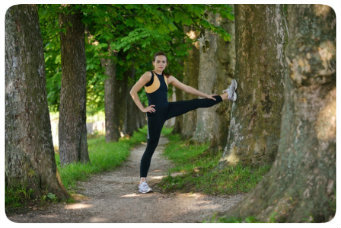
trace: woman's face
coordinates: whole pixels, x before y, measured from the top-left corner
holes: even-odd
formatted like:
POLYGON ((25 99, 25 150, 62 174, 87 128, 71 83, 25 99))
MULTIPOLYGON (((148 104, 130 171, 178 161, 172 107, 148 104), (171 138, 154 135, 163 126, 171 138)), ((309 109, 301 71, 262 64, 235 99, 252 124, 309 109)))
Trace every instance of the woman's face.
POLYGON ((167 60, 166 56, 160 55, 161 56, 156 56, 155 61, 153 61, 153 65, 155 70, 162 71, 166 68, 167 64, 167 60))

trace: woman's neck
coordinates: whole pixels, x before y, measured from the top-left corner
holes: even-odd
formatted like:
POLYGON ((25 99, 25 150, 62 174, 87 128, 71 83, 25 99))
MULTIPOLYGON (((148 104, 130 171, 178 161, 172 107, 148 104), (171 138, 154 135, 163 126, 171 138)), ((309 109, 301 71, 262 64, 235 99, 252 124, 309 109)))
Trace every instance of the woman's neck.
POLYGON ((158 74, 161 75, 162 75, 162 71, 156 70, 154 69, 153 71, 158 74))

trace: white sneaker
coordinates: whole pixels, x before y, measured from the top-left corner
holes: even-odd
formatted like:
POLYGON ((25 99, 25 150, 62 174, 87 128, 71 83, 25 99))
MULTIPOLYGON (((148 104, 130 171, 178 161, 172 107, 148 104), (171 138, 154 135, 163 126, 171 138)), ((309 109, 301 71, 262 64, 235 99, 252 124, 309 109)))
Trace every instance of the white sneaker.
POLYGON ((143 183, 139 184, 138 188, 140 193, 147 193, 152 191, 152 190, 148 185, 146 182, 141 182, 143 183))
POLYGON ((235 91, 233 94, 232 100, 231 98, 232 101, 236 101, 237 97, 237 93, 235 91))
POLYGON ((237 98, 237 94, 235 93, 235 89, 236 91, 238 84, 237 86, 237 82, 234 78, 231 82, 231 83, 227 89, 222 91, 225 92, 228 94, 228 99, 232 101, 235 101, 237 98))

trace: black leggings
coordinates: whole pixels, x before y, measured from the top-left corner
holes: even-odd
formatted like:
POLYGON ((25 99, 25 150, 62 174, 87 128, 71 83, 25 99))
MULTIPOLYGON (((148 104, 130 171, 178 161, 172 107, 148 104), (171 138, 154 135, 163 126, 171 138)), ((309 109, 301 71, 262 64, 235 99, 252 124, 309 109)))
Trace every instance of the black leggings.
POLYGON ((147 113, 148 121, 148 137, 147 146, 141 160, 140 171, 140 177, 146 177, 150 166, 151 159, 156 148, 158 144, 162 128, 166 120, 167 120, 173 117, 181 115, 195 109, 200 108, 210 107, 221 102, 222 98, 219 96, 214 96, 216 99, 216 101, 209 99, 197 99, 175 102, 169 102, 167 106, 161 107, 155 107, 156 111, 155 113, 147 113))

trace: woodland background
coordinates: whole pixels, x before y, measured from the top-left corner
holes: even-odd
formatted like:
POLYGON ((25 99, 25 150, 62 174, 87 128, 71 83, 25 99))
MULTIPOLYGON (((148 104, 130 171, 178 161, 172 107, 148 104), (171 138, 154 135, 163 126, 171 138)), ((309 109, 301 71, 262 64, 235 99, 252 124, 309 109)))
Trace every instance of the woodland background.
MULTIPOLYGON (((77 162, 90 163, 88 152, 86 118, 102 111, 105 116, 105 134, 107 142, 116 141, 123 135, 129 135, 146 124, 145 114, 140 112, 130 97, 129 90, 144 72, 153 69, 151 64, 153 53, 164 50, 169 60, 167 71, 186 84, 209 94, 218 94, 227 87, 232 78, 238 81, 238 100, 233 103, 224 103, 211 109, 200 109, 176 118, 173 131, 194 142, 210 142, 210 152, 224 151, 217 169, 239 164, 257 167, 266 164, 271 166, 270 170, 248 196, 231 211, 231 215, 242 216, 254 215, 265 221, 276 211, 276 220, 284 222, 327 222, 335 215, 336 203, 336 19, 334 10, 325 5, 19 5, 10 7, 6 14, 6 66, 5 84, 6 88, 5 135, 6 158, 5 167, 6 188, 22 187, 32 189, 37 198, 47 190, 62 200, 70 197, 60 182, 56 169, 55 152, 52 141, 50 112, 58 113, 58 151, 62 166, 77 162)), ((176 100, 192 99, 193 97, 171 88, 168 96, 175 94, 176 100)), ((146 95, 142 90, 139 97, 146 105, 146 95)))

